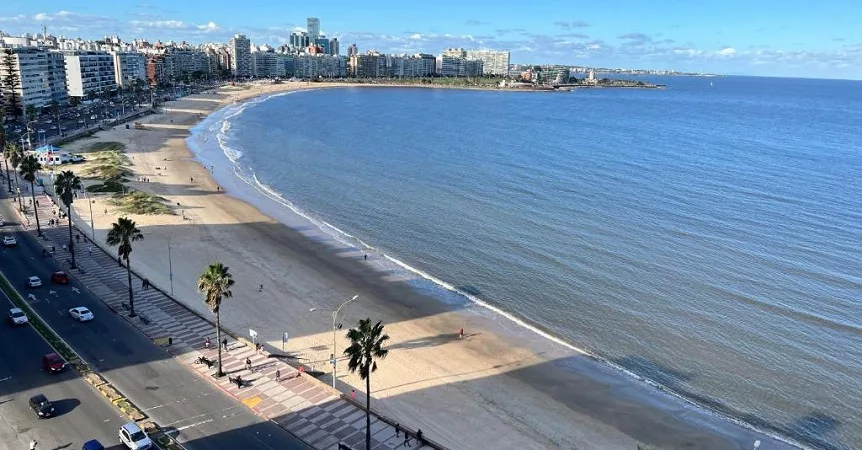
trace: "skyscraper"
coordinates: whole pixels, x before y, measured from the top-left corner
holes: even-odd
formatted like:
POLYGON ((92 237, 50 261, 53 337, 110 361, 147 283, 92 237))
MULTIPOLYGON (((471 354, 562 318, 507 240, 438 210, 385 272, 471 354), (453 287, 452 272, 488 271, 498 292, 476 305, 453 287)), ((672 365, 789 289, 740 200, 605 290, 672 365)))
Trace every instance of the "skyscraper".
POLYGON ((232 55, 231 62, 231 70, 233 75, 239 77, 248 77, 252 75, 251 64, 251 48, 250 41, 244 34, 237 34, 230 40, 230 50, 232 55))
POLYGON ((318 18, 310 17, 307 20, 307 31, 309 38, 310 42, 315 42, 320 36, 320 22, 318 18))

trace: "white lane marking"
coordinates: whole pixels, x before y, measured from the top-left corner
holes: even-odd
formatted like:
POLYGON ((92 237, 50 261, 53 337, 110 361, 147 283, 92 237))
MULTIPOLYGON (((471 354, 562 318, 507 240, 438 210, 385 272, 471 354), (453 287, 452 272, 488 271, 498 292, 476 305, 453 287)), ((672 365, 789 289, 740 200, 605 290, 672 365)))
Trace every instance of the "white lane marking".
POLYGON ((80 294, 80 290, 76 287, 72 287, 71 290, 78 294, 80 294))
MULTIPOLYGON (((181 422, 189 421, 200 418, 206 416, 206 414, 200 414, 189 418, 183 419, 170 423, 165 424, 162 426, 171 426, 181 422)), ((208 420, 212 422, 212 419, 208 420)))
POLYGON ((0 382, 9 380, 13 377, 10 376, 7 376, 7 377, 0 379, 0 382))
POLYGON ((35 295, 31 293, 29 294, 28 295, 28 299, 29 299, 33 302, 37 301, 37 299, 35 295))
POLYGON ((181 427, 176 428, 174 431, 177 432, 190 428, 208 423, 213 422, 213 419, 209 419, 207 420, 195 423, 181 427))
POLYGON ((160 404, 162 405, 158 405, 148 408, 142 409, 142 411, 149 411, 154 410, 165 406, 168 404, 160 404))

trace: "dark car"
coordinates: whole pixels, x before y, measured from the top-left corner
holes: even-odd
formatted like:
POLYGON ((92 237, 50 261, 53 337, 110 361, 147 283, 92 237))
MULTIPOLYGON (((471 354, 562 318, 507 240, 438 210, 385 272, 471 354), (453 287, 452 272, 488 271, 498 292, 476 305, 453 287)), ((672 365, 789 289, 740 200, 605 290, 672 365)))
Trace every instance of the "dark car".
POLYGON ((64 285, 69 283, 69 278, 67 274, 63 271, 57 271, 53 273, 52 272, 51 278, 52 282, 56 284, 62 284, 64 285))
POLYGON ((42 394, 38 394, 30 398, 29 403, 31 409, 36 413, 39 418, 45 418, 53 416, 54 412, 54 407, 52 403, 42 394))
POLYGON ((82 450, 105 450, 105 447, 97 440, 93 439, 84 443, 82 447, 82 450))
POLYGON ((42 361, 43 369, 51 373, 55 373, 60 372, 64 369, 66 364, 62 357, 56 353, 50 353, 45 355, 44 354, 42 361))

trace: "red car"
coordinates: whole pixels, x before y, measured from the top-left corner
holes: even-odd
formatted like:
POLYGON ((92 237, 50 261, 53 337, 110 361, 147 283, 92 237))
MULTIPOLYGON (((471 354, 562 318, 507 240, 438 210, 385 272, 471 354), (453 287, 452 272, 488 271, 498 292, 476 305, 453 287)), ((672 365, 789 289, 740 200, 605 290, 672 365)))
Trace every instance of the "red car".
POLYGON ((56 284, 68 284, 69 282, 69 278, 67 274, 65 272, 61 271, 57 271, 52 274, 51 277, 52 282, 56 284))
POLYGON ((43 356, 42 361, 43 369, 51 373, 55 373, 60 372, 64 369, 66 364, 62 357, 56 353, 50 353, 43 356))

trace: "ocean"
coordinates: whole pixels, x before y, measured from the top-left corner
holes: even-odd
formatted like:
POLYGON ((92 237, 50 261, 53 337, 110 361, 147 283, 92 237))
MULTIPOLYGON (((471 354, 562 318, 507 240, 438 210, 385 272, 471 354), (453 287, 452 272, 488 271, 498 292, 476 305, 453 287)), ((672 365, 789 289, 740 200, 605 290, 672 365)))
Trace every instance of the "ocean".
POLYGON ((820 448, 862 448, 862 183, 862 82, 826 80, 737 77, 697 78, 649 78, 667 89, 581 89, 567 93, 506 92, 385 88, 322 89, 274 96, 224 108, 201 124, 190 139, 194 148, 223 151, 233 162, 236 173, 340 239, 373 254, 385 255, 395 268, 422 275, 415 287, 433 292, 444 302, 483 302, 702 405, 776 433, 820 448))

